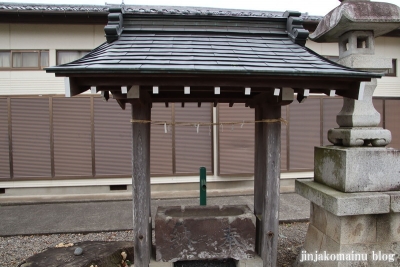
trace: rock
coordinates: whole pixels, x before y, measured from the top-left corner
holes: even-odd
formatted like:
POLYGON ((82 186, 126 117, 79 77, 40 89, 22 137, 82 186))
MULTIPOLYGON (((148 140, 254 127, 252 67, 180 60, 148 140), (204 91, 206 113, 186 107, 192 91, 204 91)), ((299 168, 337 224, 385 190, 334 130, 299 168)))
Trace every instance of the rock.
POLYGON ((256 232, 255 223, 255 216, 247 206, 243 205, 226 205, 224 206, 164 206, 158 207, 155 224, 156 254, 156 260, 166 262, 175 262, 181 260, 204 260, 223 259, 230 258, 238 260, 246 259, 254 257, 255 237, 256 232))
POLYGON ((28 267, 63 266, 63 267, 86 267, 91 265, 96 266, 118 266, 122 260, 122 255, 121 254, 123 251, 127 254, 127 260, 134 261, 133 254, 133 242, 126 242, 126 241, 107 242, 107 241, 85 241, 76 244, 78 247, 50 248, 25 260, 28 267), (78 257, 74 255, 77 248, 79 247, 85 252, 82 255, 78 257))
POLYGON ((77 256, 82 255, 83 251, 84 250, 80 247, 77 247, 74 252, 74 256, 75 255, 77 256))

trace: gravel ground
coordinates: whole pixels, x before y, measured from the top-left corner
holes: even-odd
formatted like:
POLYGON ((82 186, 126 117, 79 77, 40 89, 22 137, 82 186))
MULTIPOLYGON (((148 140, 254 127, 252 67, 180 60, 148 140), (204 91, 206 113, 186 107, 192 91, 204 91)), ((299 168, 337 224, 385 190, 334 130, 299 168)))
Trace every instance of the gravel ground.
POLYGON ((287 267, 285 266, 292 266, 293 262, 295 262, 297 255, 300 254, 301 249, 305 240, 306 235, 308 227, 308 223, 293 223, 289 224, 281 224, 279 228, 278 258, 277 266, 287 267))
MULTIPOLYGON (((117 232, 107 232, 83 234, 63 234, 41 235, 24 236, 0 237, 0 267, 16 267, 26 259, 35 254, 43 251, 50 247, 54 247, 60 243, 74 243, 84 241, 127 241, 131 240, 133 234, 132 231, 119 231, 117 232)), ((308 223, 292 223, 290 224, 281 224, 279 232, 278 257, 278 266, 290 266, 295 260, 301 249, 303 243, 305 239, 308 223)))

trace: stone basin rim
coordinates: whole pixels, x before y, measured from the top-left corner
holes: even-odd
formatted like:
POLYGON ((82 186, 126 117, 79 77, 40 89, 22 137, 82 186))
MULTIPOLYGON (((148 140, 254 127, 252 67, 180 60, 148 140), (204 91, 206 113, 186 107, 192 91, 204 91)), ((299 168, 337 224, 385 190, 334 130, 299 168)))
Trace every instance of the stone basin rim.
POLYGON ((251 213, 251 211, 247 205, 223 205, 221 206, 172 206, 160 207, 158 212, 164 213, 164 215, 168 217, 181 218, 198 218, 221 217, 232 217, 239 216, 251 213))

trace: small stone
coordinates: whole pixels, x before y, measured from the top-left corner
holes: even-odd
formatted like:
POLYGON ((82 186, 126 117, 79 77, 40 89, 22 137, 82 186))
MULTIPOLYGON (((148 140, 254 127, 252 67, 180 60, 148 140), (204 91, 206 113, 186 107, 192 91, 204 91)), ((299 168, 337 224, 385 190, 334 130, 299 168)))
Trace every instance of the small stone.
POLYGON ((78 256, 82 254, 83 253, 83 249, 81 247, 77 247, 74 252, 74 255, 78 256))

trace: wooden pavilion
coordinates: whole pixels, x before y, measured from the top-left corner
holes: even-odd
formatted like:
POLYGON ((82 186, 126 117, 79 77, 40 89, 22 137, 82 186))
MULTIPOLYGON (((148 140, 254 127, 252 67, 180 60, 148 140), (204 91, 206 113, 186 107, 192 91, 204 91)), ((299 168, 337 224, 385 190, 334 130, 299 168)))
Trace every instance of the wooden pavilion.
POLYGON ((309 33, 303 28, 300 13, 288 11, 282 16, 253 17, 249 14, 225 12, 207 12, 201 13, 188 11, 172 12, 142 12, 124 8, 110 8, 109 21, 105 28, 107 41, 79 60, 63 65, 47 68, 46 71, 65 78, 66 96, 71 97, 90 89, 96 92, 100 91, 106 100, 112 95, 124 110, 129 103, 132 108, 132 170, 135 267, 149 266, 151 254, 150 168, 150 133, 151 107, 153 102, 162 102, 166 105, 171 102, 195 102, 200 106, 202 102, 221 103, 242 103, 251 108, 255 108, 255 121, 265 122, 256 124, 255 134, 254 199, 254 212, 257 218, 257 233, 256 250, 263 260, 263 266, 276 266, 277 255, 279 199, 281 106, 290 104, 297 93, 297 100, 301 102, 311 93, 335 94, 356 99, 362 95, 362 83, 383 75, 349 69, 328 60, 304 47, 309 33))

